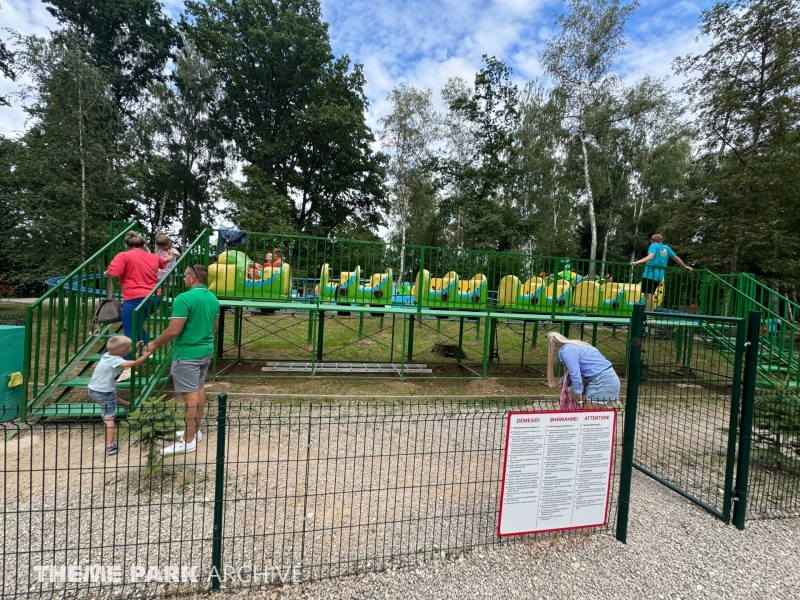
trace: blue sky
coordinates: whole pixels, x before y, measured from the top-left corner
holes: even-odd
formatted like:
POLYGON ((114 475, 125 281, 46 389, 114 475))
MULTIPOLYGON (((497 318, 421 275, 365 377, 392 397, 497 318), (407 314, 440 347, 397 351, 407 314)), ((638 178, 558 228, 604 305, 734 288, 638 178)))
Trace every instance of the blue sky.
MULTIPOLYGON (((427 86, 438 92, 449 77, 462 76, 471 81, 480 67, 482 54, 495 55, 513 68, 515 82, 521 85, 542 74, 538 57, 547 39, 553 35, 553 15, 565 5, 559 0, 322 0, 323 17, 330 25, 329 32, 335 55, 348 54, 352 60, 363 64, 367 81, 366 91, 371 104, 367 120, 372 127, 386 111, 385 97, 394 86, 403 81, 419 86, 427 86)), ((714 5, 712 0, 641 0, 642 7, 636 12, 627 29, 629 45, 619 56, 614 70, 632 80, 648 74, 664 78, 671 74, 671 62, 676 56, 702 51, 704 43, 696 44, 698 18, 702 9, 714 5)), ((42 2, 30 0, 0 0, 0 24, 23 34, 43 34, 57 26, 42 2)), ((24 112, 17 106, 0 109, 0 134, 9 135, 24 128, 24 112)), ((167 9, 175 18, 181 13, 182 2, 166 0, 167 9)), ((15 90, 17 85, 0 79, 0 95, 15 90)), ((672 77, 670 83, 677 86, 680 82, 672 77)), ((0 33, 7 40, 7 31, 0 33)))

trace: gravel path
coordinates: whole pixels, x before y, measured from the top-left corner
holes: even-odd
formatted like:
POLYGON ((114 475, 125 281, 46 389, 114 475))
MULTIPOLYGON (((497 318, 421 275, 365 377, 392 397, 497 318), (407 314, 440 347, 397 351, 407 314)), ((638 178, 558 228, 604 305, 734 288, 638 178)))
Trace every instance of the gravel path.
MULTIPOLYGON (((637 473, 634 478, 632 512, 627 545, 620 544, 609 535, 598 535, 585 538, 555 538, 516 543, 505 547, 477 550, 454 560, 431 561, 419 567, 299 585, 276 592, 263 592, 262 598, 305 599, 406 598, 423 599, 520 598, 588 598, 644 598, 663 599, 696 598, 788 599, 800 597, 800 519, 750 522, 744 532, 725 524, 647 477, 637 473)), ((253 592, 224 594, 221 598, 254 598, 253 592)))

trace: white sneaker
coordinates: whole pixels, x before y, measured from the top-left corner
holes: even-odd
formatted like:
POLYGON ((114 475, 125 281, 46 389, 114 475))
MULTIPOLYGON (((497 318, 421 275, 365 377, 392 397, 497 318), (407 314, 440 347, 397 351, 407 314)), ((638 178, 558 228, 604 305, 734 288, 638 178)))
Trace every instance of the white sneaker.
MULTIPOLYGON (((185 432, 186 431, 182 430, 180 431, 176 431, 175 435, 175 439, 178 440, 182 440, 185 432)), ((198 430, 195 436, 195 441, 202 441, 203 437, 202 432, 198 430)))
POLYGON ((125 368, 120 375, 116 378, 117 383, 125 381, 130 380, 131 376, 131 369, 129 368, 125 368))
POLYGON ((196 449, 196 440, 190 443, 186 443, 182 439, 177 441, 172 445, 164 448, 161 452, 161 456, 166 456, 176 454, 194 452, 196 449))

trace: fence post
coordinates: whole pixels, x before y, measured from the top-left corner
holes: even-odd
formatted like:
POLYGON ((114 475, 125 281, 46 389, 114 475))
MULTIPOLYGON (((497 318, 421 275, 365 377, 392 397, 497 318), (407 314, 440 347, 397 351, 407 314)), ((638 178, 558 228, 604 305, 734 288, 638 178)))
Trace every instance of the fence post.
POLYGON ((737 465, 735 496, 733 519, 735 526, 740 530, 744 530, 747 505, 747 501, 749 470, 755 389, 757 374, 761 315, 759 311, 750 311, 748 319, 748 327, 743 384, 743 401, 737 465))
POLYGON ((220 590, 222 572, 222 538, 224 506, 224 479, 226 418, 227 406, 227 393, 219 393, 218 398, 216 465, 214 504, 212 554, 212 566, 211 570, 212 590, 220 590))
POLYGON ((644 305, 636 304, 633 308, 630 343, 624 426, 624 433, 621 466, 616 537, 621 543, 626 543, 630 504, 631 484, 632 477, 638 392, 641 368, 641 357, 644 316, 644 305))

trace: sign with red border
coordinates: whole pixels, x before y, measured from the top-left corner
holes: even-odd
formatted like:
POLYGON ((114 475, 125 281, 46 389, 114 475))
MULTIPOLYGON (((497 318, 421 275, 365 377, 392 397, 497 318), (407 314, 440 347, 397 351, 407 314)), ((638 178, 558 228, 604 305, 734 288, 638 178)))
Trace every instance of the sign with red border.
POLYGON ((598 410, 519 412, 508 413, 498 524, 498 533, 500 537, 604 526, 607 522, 610 496, 614 440, 616 425, 616 409, 598 410))

